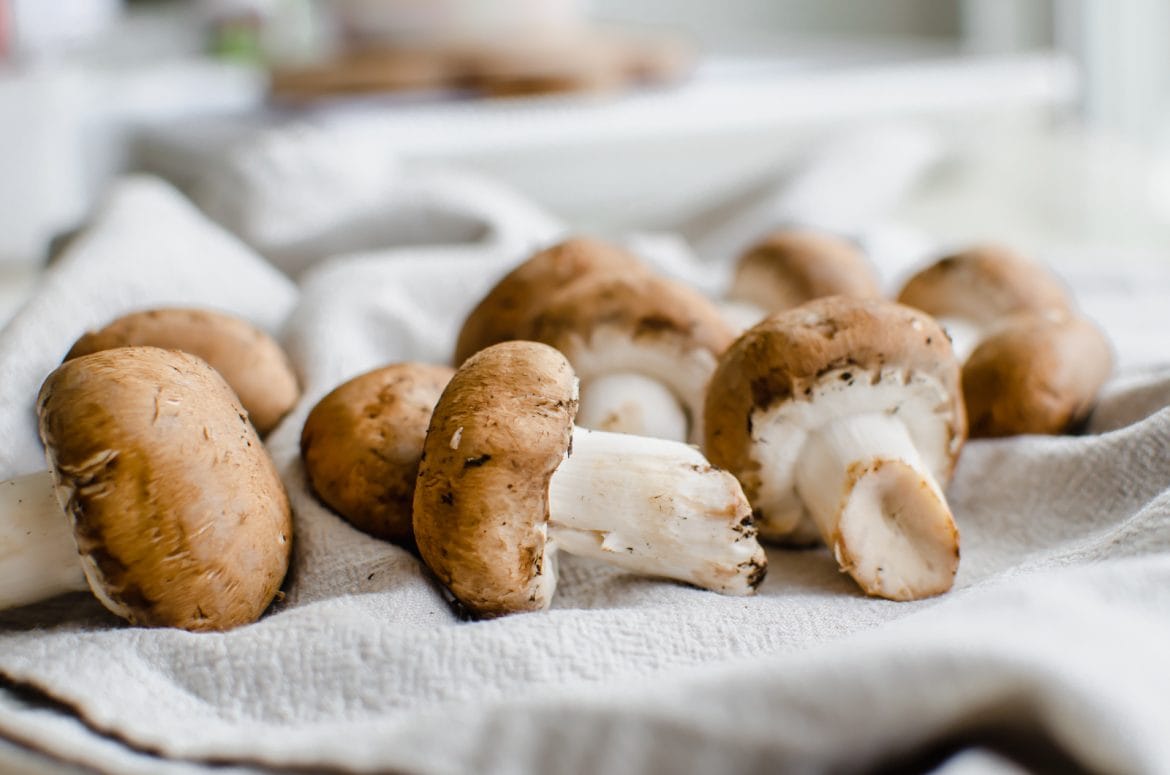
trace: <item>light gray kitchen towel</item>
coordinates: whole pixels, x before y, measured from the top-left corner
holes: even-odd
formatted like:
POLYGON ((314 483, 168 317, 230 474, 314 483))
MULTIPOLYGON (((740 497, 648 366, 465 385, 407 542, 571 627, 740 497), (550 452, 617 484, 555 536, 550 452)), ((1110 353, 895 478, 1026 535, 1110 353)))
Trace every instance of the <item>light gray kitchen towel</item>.
MULTIPOLYGON (((522 257, 499 245, 428 246, 345 256, 314 266, 301 277, 299 291, 158 182, 137 180, 122 184, 92 228, 44 280, 35 298, 0 335, 0 477, 34 470, 42 461, 30 415, 38 382, 84 328, 130 308, 171 301, 225 308, 280 332, 304 382, 305 399, 268 440, 296 509, 295 558, 284 599, 256 624, 219 635, 128 627, 81 593, 0 616, 0 735, 59 759, 110 772, 186 772, 208 766, 308 771, 501 772, 837 772, 903 765, 922 768, 1131 772, 1170 771, 1170 464, 1170 371, 1160 369, 1155 332, 1170 324, 1170 267, 1157 263, 1074 261, 1060 268, 1117 343, 1125 374, 1112 383, 1088 435, 969 443, 948 493, 963 535, 963 560, 955 590, 939 598, 906 604, 864 598, 825 551, 769 550, 769 575, 755 598, 730 598, 566 558, 552 611, 481 622, 459 621, 413 555, 355 532, 307 493, 296 446, 310 404, 334 385, 363 369, 400 359, 448 360, 459 319, 491 283, 522 257)), ((681 276, 703 275, 680 248, 657 260, 681 276)))

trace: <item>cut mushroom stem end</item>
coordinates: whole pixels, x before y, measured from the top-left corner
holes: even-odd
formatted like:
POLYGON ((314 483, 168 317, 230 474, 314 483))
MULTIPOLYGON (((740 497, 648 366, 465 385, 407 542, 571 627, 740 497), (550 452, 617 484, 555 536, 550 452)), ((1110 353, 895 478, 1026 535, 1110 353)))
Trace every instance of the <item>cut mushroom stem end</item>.
POLYGON ((86 580, 68 520, 64 518, 55 495, 53 478, 47 470, 0 483, 0 611, 42 601, 64 593, 88 590, 86 580))
POLYGON ((589 557, 638 573, 677 580, 728 595, 752 594, 765 576, 766 559, 756 537, 749 506, 737 481, 728 472, 712 467, 696 449, 678 442, 575 428, 570 456, 556 469, 550 484, 549 554, 554 550, 589 557))
POLYGON ((849 573, 868 594, 895 600, 914 600, 943 593, 951 588, 959 561, 959 539, 954 520, 938 485, 921 461, 903 422, 882 412, 831 422, 808 437, 796 475, 796 484, 824 539, 833 549, 842 570, 849 573))

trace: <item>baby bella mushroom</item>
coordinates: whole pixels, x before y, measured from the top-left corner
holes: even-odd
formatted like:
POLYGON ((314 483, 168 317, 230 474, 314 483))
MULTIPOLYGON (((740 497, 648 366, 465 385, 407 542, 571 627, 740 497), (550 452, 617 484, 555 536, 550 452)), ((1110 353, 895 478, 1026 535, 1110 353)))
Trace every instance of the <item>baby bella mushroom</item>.
POLYGON ((1017 315, 1024 313, 1044 314, 1057 313, 1070 314, 1075 305, 1064 285, 1043 267, 1002 246, 983 244, 939 260, 911 277, 900 292, 898 302, 924 311, 936 318, 948 332, 956 355, 961 362, 965 361, 978 345, 1017 315))
POLYGON ((273 600, 288 568, 292 529, 289 501, 273 464, 234 394, 222 377, 202 360, 186 353, 143 347, 111 349, 70 360, 47 377, 38 397, 39 426, 50 470, 0 485, 0 609, 32 603, 65 592, 89 589, 108 610, 136 625, 222 631, 256 620, 273 600))
POLYGON ((149 346, 183 351, 202 358, 219 372, 236 393, 259 433, 265 436, 295 404, 300 394, 297 379, 281 347, 267 334, 246 321, 224 313, 205 309, 161 308, 132 313, 119 318, 99 330, 87 333, 78 340, 66 356, 65 360, 116 347, 149 346))
POLYGON ((978 247, 940 261, 909 279, 899 300, 936 316, 952 336, 956 353, 963 361, 962 383, 972 437, 1006 436, 1024 433, 1058 434, 1067 431, 1086 417, 1112 368, 1112 351, 1103 333, 1078 313, 1074 301, 1061 283, 1043 268, 1006 249, 997 247, 978 247))
POLYGON ((740 332, 769 315, 797 306, 813 299, 833 295, 842 295, 860 298, 876 298, 881 296, 881 289, 874 271, 859 248, 852 242, 828 233, 797 229, 784 229, 772 233, 746 251, 737 264, 735 275, 722 307, 725 317, 740 332))
POLYGON ((732 476, 714 468, 693 447, 677 442, 574 428, 578 384, 568 361, 553 348, 533 342, 506 342, 479 352, 458 369, 433 412, 415 492, 414 527, 419 552, 440 581, 472 612, 487 617, 548 608, 555 590, 557 551, 591 557, 637 573, 674 579, 726 594, 750 595, 761 581, 767 565, 741 488, 732 476))
POLYGON ((1096 396, 1112 371, 1112 350, 1104 334, 1093 324, 1081 317, 1056 313, 1047 315, 1022 315, 982 342, 965 362, 962 372, 962 385, 972 437, 998 437, 1024 433, 1053 434, 1067 432, 1085 419, 1094 405, 1096 396))
POLYGON ((958 533, 943 492, 965 437, 966 423, 959 387, 959 369, 944 333, 935 321, 921 312, 885 301, 827 297, 773 316, 747 331, 724 355, 711 381, 706 402, 706 451, 711 461, 737 475, 753 505, 762 536, 782 539, 810 519, 841 565, 867 593, 901 601, 942 593, 951 587, 959 559, 958 533))
POLYGON ((415 363, 397 363, 362 374, 338 386, 313 407, 303 427, 300 445, 306 473, 313 490, 324 503, 358 529, 380 539, 402 544, 413 544, 411 515, 415 482, 431 412, 454 371, 449 367, 415 363))
POLYGON ((637 257, 618 247, 596 239, 578 237, 569 239, 539 252, 517 267, 499 281, 466 318, 458 336, 453 362, 457 366, 481 349, 498 343, 522 338, 533 318, 550 293, 591 275, 622 276, 646 274, 650 271, 637 257))
POLYGON ((666 278, 646 275, 624 278, 596 276, 584 279, 549 297, 523 338, 551 345, 565 354, 581 382, 578 424, 587 428, 670 439, 700 441, 703 396, 719 356, 734 338, 715 306, 698 292, 666 278))

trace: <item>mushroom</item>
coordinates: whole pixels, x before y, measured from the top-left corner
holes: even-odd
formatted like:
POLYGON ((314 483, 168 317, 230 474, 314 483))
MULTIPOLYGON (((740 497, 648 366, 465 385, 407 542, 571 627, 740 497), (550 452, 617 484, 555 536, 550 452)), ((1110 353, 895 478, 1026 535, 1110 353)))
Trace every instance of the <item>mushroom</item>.
POLYGON ((306 419, 301 436, 301 452, 310 486, 324 503, 358 529, 380 539, 406 545, 413 544, 411 514, 415 482, 431 412, 454 371, 449 367, 415 363, 397 363, 362 374, 338 386, 315 405, 306 419))
POLYGON ((1098 328, 1084 318, 1059 314, 1038 315, 1032 314, 1015 317, 997 333, 982 341, 965 363, 962 373, 962 384, 972 437, 996 437, 1023 433, 1056 434, 1068 431, 1086 418, 1111 371, 1113 357, 1108 341, 1098 328))
POLYGON ((703 397, 718 358, 734 338, 715 306, 701 294, 669 279, 648 275, 624 278, 598 275, 580 280, 551 296, 522 337, 554 346, 566 356, 581 381, 578 423, 587 428, 672 439, 700 441, 703 397))
POLYGON ((273 600, 288 568, 292 528, 289 501, 273 463, 231 389, 217 372, 194 355, 148 347, 111 349, 70 360, 51 373, 40 390, 37 409, 49 470, 0 485, 0 607, 5 609, 88 588, 107 609, 133 624, 223 631, 256 620, 273 600))
POLYGON ((898 299, 934 315, 947 330, 963 364, 962 381, 972 437, 1004 436, 1025 433, 1058 434, 1069 430, 1086 417, 1112 368, 1112 352, 1102 332, 1080 316, 1067 289, 1045 269, 1002 247, 983 246, 945 258, 910 278, 898 299))
POLYGON ((224 313, 204 309, 162 308, 132 313, 119 318, 97 331, 86 333, 73 346, 64 360, 118 347, 147 346, 179 350, 201 357, 220 373, 236 393, 259 433, 265 436, 295 404, 300 394, 296 377, 283 350, 270 336, 246 321, 224 313))
POLYGON ((623 71, 625 61, 612 46, 604 45, 604 41, 578 35, 546 34, 518 36, 503 46, 497 40, 482 46, 464 45, 457 53, 458 86, 491 97, 500 98, 575 93, 597 93, 614 91, 622 87, 628 79, 623 71))
POLYGON ((1047 270, 1005 247, 983 244, 944 258, 910 277, 898 297, 898 302, 924 311, 936 318, 947 331, 960 362, 965 361, 982 340, 990 336, 1015 315, 1023 313, 1070 313, 1075 306, 1066 288, 1047 270))
POLYGON ((457 366, 481 349, 502 342, 521 338, 542 303, 546 301, 549 293, 572 283, 585 276, 596 274, 624 276, 646 274, 650 271, 639 259, 619 247, 594 239, 577 237, 569 239, 537 253, 501 279, 467 317, 458 336, 453 362, 457 366))
POLYGON ((863 298, 881 297, 881 289, 874 271, 859 248, 852 242, 825 232, 796 229, 785 229, 773 232, 744 253, 738 263, 731 287, 722 306, 726 319, 738 331, 745 330, 767 316, 824 296, 841 295, 863 298))
POLYGON ((637 573, 674 579, 726 594, 750 595, 764 577, 766 563, 743 491, 732 476, 711 466, 695 448, 679 442, 574 428, 578 384, 568 360, 553 348, 537 343, 516 341, 495 345, 473 356, 457 371, 434 409, 415 492, 414 529, 420 554, 444 586, 471 611, 485 617, 548 608, 555 590, 557 550, 591 557, 637 573))
POLYGON ((903 601, 942 593, 951 587, 959 559, 958 533, 943 494, 967 431, 957 365, 944 332, 933 319, 921 312, 886 301, 827 297, 773 316, 744 333, 723 356, 709 386, 705 407, 706 428, 705 449, 712 463, 737 475, 754 509, 761 536, 777 539, 798 531, 809 518, 840 564, 868 594, 903 601))

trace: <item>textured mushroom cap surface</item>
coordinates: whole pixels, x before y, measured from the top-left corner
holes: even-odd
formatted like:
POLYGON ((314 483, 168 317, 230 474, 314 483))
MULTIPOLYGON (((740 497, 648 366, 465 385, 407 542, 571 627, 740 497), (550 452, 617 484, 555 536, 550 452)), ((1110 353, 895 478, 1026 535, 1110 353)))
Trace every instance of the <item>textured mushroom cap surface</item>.
POLYGON ((400 363, 373 370, 343 383, 320 400, 308 415, 301 436, 301 451, 310 485, 321 500, 358 529, 383 540, 409 545, 413 541, 412 510, 415 482, 431 413, 454 372, 450 367, 415 363, 400 363))
POLYGON ((972 354, 963 367, 962 382, 972 437, 995 437, 1027 433, 1054 434, 1065 432, 1086 418, 1112 369, 1112 350, 1105 336, 1095 325, 1081 317, 1026 315, 983 342, 972 354))
POLYGON ((617 246, 591 238, 573 238, 538 252, 499 281, 467 317, 459 334, 453 361, 457 366, 478 351, 497 343, 522 338, 532 319, 550 293, 583 277, 594 273, 615 276, 646 274, 650 271, 637 257, 617 246))
POLYGON ((1072 311, 1074 304, 1067 288, 1047 269, 1002 246, 977 246, 940 260, 911 277, 898 296, 898 301, 938 317, 960 317, 982 324, 994 323, 1004 316, 1023 312, 1072 311))
POLYGON ((454 374, 433 412, 415 492, 413 529, 421 556, 442 583, 467 607, 482 617, 546 608, 549 602, 548 576, 556 571, 544 563, 549 509, 549 481, 569 450, 577 404, 575 375, 565 358, 553 348, 538 343, 513 341, 492 346, 474 355, 454 374))
POLYGON ((945 403, 933 409, 946 424, 945 459, 930 466, 940 472, 940 484, 948 479, 966 434, 966 422, 959 385, 960 371, 945 333, 931 317, 915 309, 879 299, 853 299, 839 296, 821 298, 768 318, 743 334, 724 354, 710 382, 705 405, 705 452, 713 465, 730 470, 740 481, 749 500, 756 505, 763 474, 753 455, 753 415, 789 401, 812 396, 825 376, 835 374, 841 379, 864 379, 891 369, 906 375, 917 374, 936 380, 946 394, 945 403))
POLYGON ((71 520, 86 576, 97 598, 113 612, 137 625, 178 627, 190 630, 224 630, 256 620, 273 600, 288 568, 292 532, 289 502, 274 465, 234 394, 222 377, 202 359, 182 352, 137 347, 107 350, 68 361, 51 374, 43 385, 37 402, 41 433, 61 504, 71 520))
POLYGON ((817 298, 834 295, 842 295, 860 298, 876 298, 881 296, 881 289, 873 269, 857 246, 846 240, 831 234, 797 230, 781 230, 773 233, 749 249, 739 260, 729 298, 750 302, 769 312, 778 312, 817 298))
POLYGON ((84 334, 73 346, 64 360, 118 347, 149 346, 183 351, 201 357, 220 373, 236 393, 258 431, 263 435, 268 433, 295 404, 300 394, 297 379, 283 350, 269 335, 246 321, 223 313, 201 309, 165 308, 132 313, 117 319, 101 329, 84 334))

